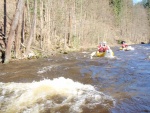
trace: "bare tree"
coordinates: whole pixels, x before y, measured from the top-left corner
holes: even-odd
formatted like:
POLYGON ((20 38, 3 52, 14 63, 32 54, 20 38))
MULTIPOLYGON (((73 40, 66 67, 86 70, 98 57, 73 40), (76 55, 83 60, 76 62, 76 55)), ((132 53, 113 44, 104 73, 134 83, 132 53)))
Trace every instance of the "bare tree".
POLYGON ((11 57, 11 51, 14 39, 15 33, 15 31, 17 27, 19 20, 20 13, 21 15, 23 10, 24 4, 24 0, 18 0, 18 2, 15 14, 14 18, 12 22, 12 23, 8 37, 8 41, 6 47, 5 58, 4 63, 8 63, 10 61, 11 57))
POLYGON ((42 44, 43 38, 43 2, 44 1, 40 0, 40 48, 43 48, 43 42, 42 44))
POLYGON ((20 14, 18 25, 16 31, 15 44, 15 56, 16 58, 20 58, 20 47, 22 35, 22 32, 25 30, 22 29, 23 25, 22 27, 23 21, 23 11, 21 12, 22 14, 20 14))
POLYGON ((7 20, 7 10, 6 12, 7 9, 6 0, 4 0, 4 29, 5 41, 6 44, 6 36, 7 38, 6 33, 7 20))
POLYGON ((35 29, 36 25, 35 27, 36 23, 35 25, 36 21, 37 7, 37 0, 34 0, 34 17, 33 18, 31 27, 30 32, 30 36, 27 43, 25 55, 28 56, 29 52, 30 52, 30 48, 34 37, 35 31, 35 29))

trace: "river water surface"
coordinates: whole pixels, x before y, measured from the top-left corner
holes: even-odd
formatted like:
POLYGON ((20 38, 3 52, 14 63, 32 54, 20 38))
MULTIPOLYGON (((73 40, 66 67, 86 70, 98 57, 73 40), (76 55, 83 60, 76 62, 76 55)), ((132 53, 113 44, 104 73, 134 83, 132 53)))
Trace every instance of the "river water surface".
POLYGON ((146 45, 134 45, 135 51, 119 51, 118 48, 113 48, 114 53, 116 57, 112 59, 104 58, 96 58, 90 59, 90 54, 92 51, 79 52, 71 53, 65 55, 53 56, 49 58, 32 60, 20 61, 16 61, 6 65, 0 65, 0 113, 146 113, 150 112, 150 59, 147 57, 150 56, 150 45, 144 44, 146 45))

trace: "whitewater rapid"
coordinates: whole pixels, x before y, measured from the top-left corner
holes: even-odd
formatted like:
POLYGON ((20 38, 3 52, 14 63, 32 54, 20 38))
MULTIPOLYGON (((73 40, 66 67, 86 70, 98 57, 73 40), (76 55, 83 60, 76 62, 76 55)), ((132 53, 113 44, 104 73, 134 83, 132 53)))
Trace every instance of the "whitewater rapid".
POLYGON ((102 109, 108 109, 108 110, 115 105, 115 100, 110 96, 106 95, 103 93, 99 91, 97 91, 95 87, 91 85, 83 84, 63 77, 59 77, 52 80, 48 79, 46 79, 39 81, 35 81, 31 83, 16 83, 12 82, 8 83, 0 83, 0 113, 29 113, 43 113, 47 111, 49 111, 52 113, 56 113, 56 112, 60 113, 65 110, 66 113, 82 113, 84 108, 89 109, 93 109, 98 107, 102 109))

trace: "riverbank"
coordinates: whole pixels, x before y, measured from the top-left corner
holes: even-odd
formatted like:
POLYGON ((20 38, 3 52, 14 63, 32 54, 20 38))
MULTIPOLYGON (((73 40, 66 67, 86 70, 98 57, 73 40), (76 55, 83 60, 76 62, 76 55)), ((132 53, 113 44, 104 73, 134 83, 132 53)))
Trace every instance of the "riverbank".
MULTIPOLYGON (((52 56, 56 56, 59 55, 57 56, 64 54, 68 54, 72 52, 80 52, 92 50, 97 50, 98 43, 97 45, 93 45, 89 46, 85 45, 87 46, 83 46, 76 48, 71 46, 67 47, 63 48, 65 47, 61 47, 57 46, 59 47, 54 47, 49 50, 50 51, 45 51, 41 49, 38 49, 34 47, 32 47, 31 51, 28 56, 24 57, 23 55, 19 58, 12 57, 11 61, 10 62, 25 60, 37 59, 42 58, 47 58, 52 56)), ((107 43, 111 48, 116 47, 120 47, 121 44, 115 43, 108 43, 110 42, 107 43)), ((129 41, 128 44, 129 45, 134 45, 134 43, 129 41)), ((1 62, 3 61, 1 58, 1 62)))

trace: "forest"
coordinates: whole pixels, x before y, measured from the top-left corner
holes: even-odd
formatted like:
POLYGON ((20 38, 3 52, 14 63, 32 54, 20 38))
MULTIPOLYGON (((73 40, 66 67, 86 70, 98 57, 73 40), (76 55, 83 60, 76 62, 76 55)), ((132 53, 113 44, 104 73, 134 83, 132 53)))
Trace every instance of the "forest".
POLYGON ((107 41, 109 45, 113 46, 117 45, 117 41, 124 40, 131 44, 138 44, 142 42, 149 43, 150 41, 150 20, 150 0, 144 0, 140 3, 134 4, 132 0, 10 0, 1 0, 0 3, 0 57, 1 57, 0 61, 4 63, 8 63, 13 59, 27 59, 31 57, 46 57, 58 53, 67 53, 68 51, 72 51, 79 50, 83 48, 93 48, 97 46, 100 41, 107 41))

